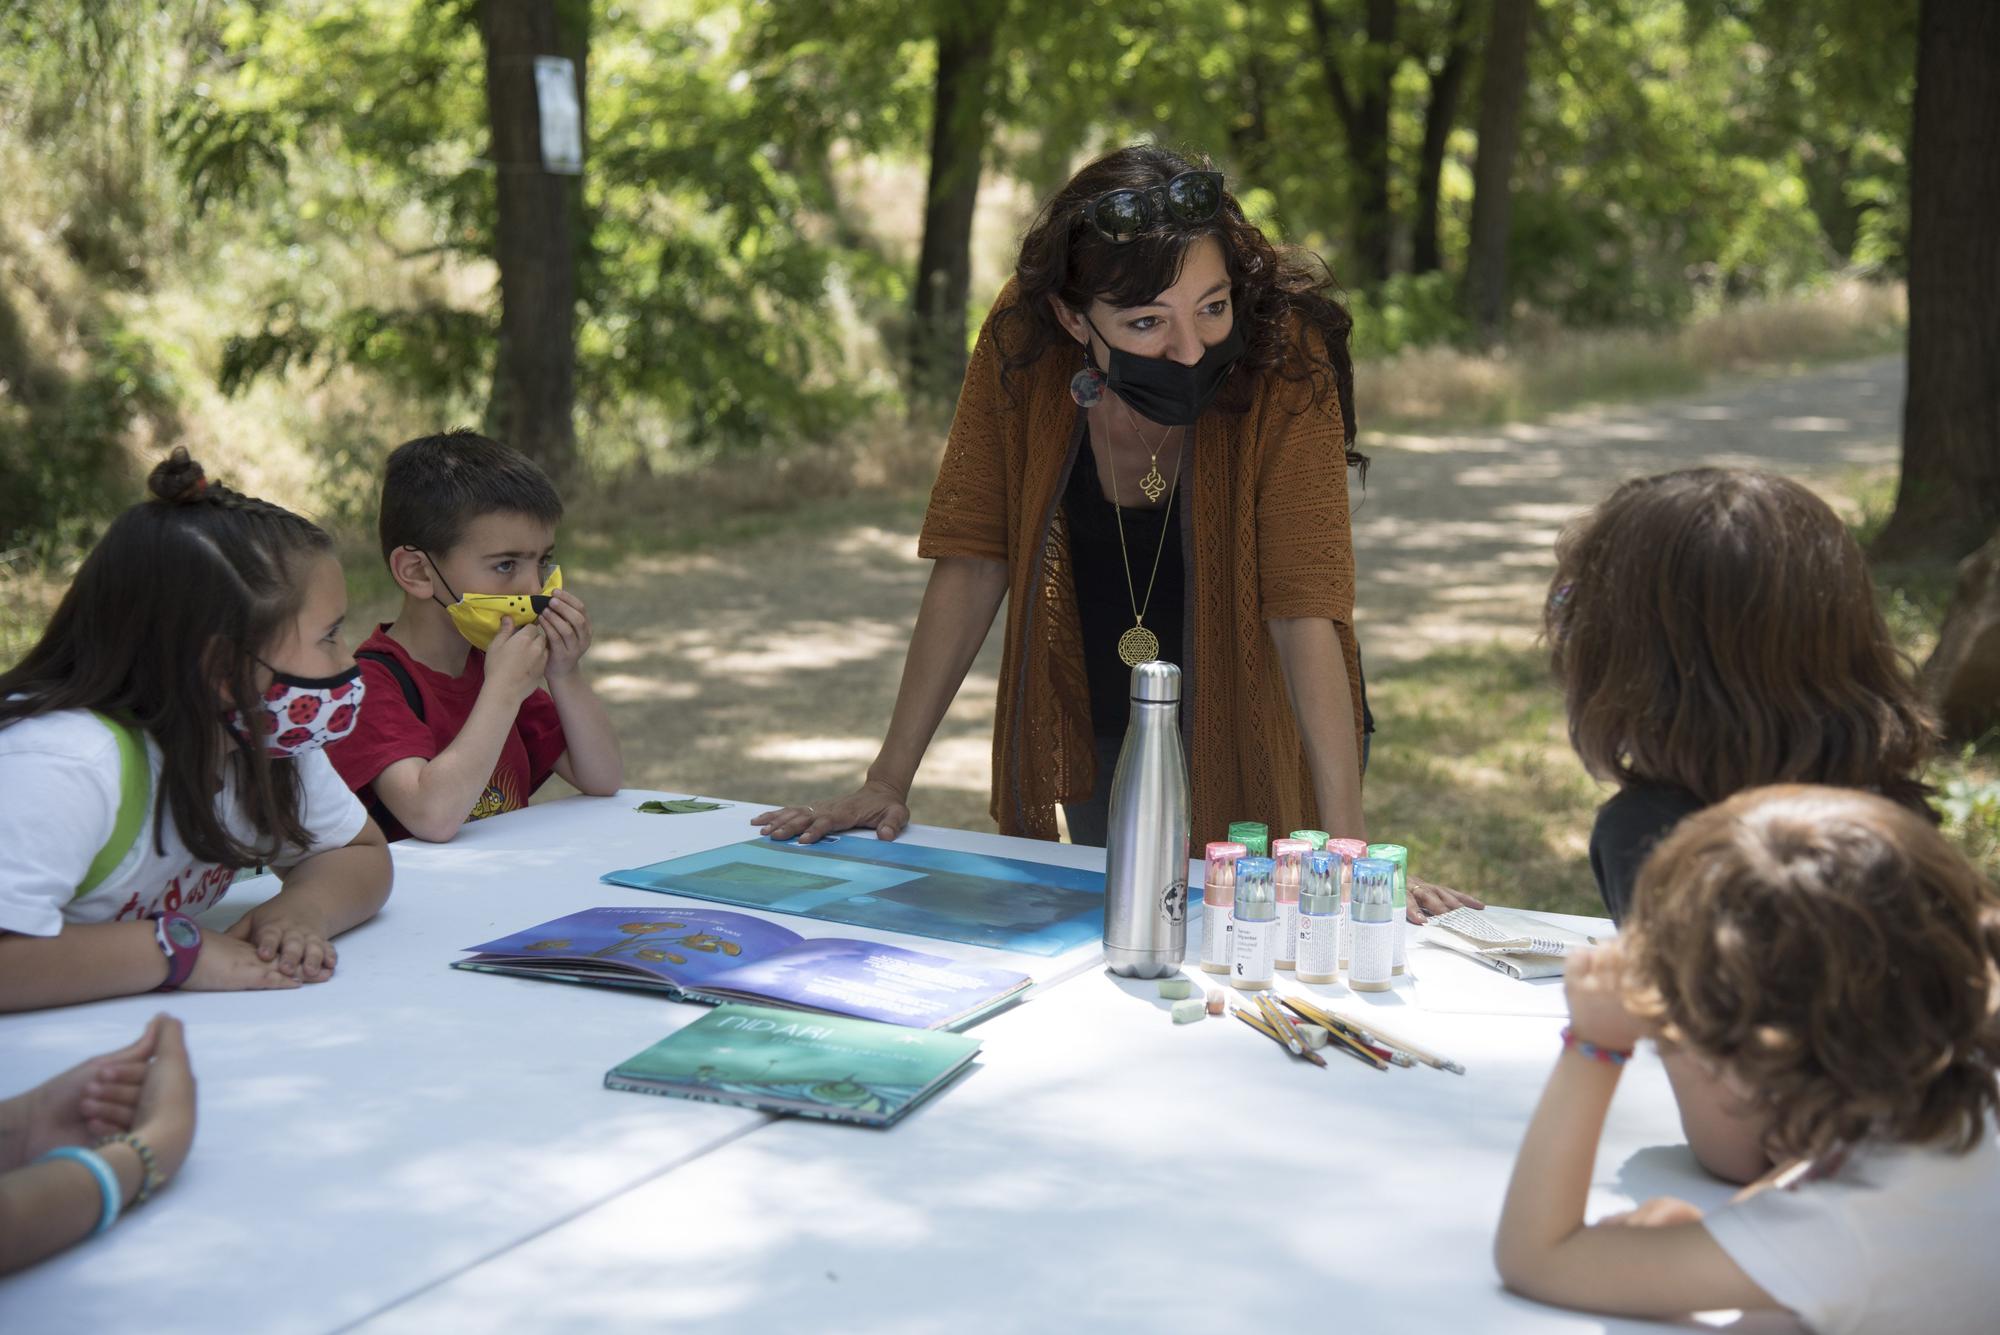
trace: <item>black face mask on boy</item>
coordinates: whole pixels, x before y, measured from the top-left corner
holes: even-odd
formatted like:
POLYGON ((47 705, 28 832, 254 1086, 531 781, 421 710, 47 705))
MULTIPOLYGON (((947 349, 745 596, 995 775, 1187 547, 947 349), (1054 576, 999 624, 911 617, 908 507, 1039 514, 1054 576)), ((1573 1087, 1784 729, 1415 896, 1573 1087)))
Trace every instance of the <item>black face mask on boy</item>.
MULTIPOLYGON (((1104 339, 1109 355, 1106 386, 1118 394, 1135 412, 1159 425, 1191 427, 1209 406, 1246 348, 1240 321, 1233 321, 1230 332, 1222 341, 1206 349, 1200 360, 1191 367, 1165 357, 1148 357, 1121 350, 1104 339)), ((1105 338, 1086 314, 1085 321, 1099 338, 1105 338)), ((1094 355, 1087 347, 1085 356, 1094 362, 1094 355)))

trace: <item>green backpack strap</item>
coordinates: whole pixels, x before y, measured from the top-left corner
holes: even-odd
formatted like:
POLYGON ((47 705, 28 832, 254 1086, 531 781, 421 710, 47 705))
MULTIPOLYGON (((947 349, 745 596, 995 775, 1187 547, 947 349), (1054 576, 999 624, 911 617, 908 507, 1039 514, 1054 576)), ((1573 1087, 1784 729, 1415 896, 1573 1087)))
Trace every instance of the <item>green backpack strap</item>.
POLYGON ((119 802, 113 831, 90 865, 73 898, 79 899, 94 890, 120 865, 135 842, 143 825, 150 797, 150 766, 143 738, 137 728, 99 713, 99 718, 112 732, 118 744, 120 771, 119 802))

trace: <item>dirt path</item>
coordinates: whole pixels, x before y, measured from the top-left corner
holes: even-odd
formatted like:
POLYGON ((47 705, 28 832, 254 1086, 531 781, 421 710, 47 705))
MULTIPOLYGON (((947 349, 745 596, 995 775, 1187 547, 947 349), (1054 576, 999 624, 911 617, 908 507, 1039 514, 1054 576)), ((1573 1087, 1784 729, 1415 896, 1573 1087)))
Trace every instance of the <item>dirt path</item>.
MULTIPOLYGON (((575 572, 598 629, 595 678, 622 735, 632 785, 767 801, 803 801, 847 790, 873 757, 892 706, 908 634, 930 568, 914 556, 919 507, 877 503, 864 521, 841 527, 786 532, 704 553, 632 558, 616 570, 575 572)), ((1362 579, 1358 624, 1369 665, 1377 674, 1443 646, 1531 640, 1551 565, 1551 545, 1561 524, 1627 477, 1704 463, 1762 466, 1800 477, 1841 503, 1857 478, 1895 464, 1903 385, 1902 359, 1888 358, 1718 386, 1702 396, 1586 411, 1483 433, 1377 438, 1367 444, 1376 462, 1353 518, 1362 579)), ((1000 635, 989 638, 925 762, 912 803, 919 822, 988 830, 987 787, 1000 635)))

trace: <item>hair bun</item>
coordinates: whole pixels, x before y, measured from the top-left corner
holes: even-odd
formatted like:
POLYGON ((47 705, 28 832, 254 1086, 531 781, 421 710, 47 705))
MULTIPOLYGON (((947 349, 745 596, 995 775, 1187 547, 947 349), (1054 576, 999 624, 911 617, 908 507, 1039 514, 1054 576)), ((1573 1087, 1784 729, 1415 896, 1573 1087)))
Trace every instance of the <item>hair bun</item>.
POLYGON ((171 504, 186 504, 198 500, 209 484, 200 464, 191 459, 185 447, 176 446, 167 458, 154 467, 148 479, 149 492, 158 500, 171 504))

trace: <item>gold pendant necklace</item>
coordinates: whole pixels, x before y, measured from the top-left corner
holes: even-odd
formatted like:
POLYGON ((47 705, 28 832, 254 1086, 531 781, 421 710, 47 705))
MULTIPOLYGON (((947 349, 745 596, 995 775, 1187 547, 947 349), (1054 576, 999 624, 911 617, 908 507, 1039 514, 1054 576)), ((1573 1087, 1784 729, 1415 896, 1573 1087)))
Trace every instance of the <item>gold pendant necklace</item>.
MULTIPOLYGON (((1112 501, 1120 544, 1121 557, 1136 624, 1120 636, 1117 647, 1120 659, 1129 667, 1156 660, 1159 656, 1160 644, 1157 635, 1143 626, 1144 615, 1149 608, 1172 517, 1173 498, 1170 493, 1162 520, 1162 530, 1144 604, 1140 603, 1133 584, 1122 521, 1122 509, 1116 501, 1118 486, 1114 451, 1107 441, 1106 460, 1112 474, 1113 494, 1112 501)), ((1157 472, 1157 457, 1175 428, 1169 427, 1158 448, 1152 449, 1153 468, 1139 484, 1150 500, 1157 501, 1161 492, 1177 493, 1178 469, 1171 484, 1157 472)), ((1134 421, 1133 428, 1144 448, 1145 442, 1134 421)))

